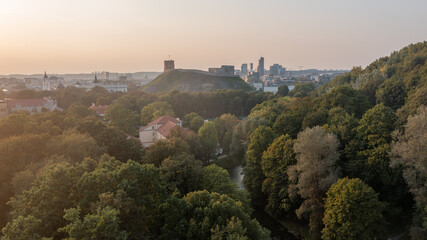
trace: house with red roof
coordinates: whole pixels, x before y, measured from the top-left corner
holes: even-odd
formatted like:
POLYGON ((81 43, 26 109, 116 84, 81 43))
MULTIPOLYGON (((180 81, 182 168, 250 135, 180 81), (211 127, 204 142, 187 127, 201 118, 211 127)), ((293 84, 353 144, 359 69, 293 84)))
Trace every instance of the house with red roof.
POLYGON ((107 110, 107 105, 94 105, 94 104, 90 107, 88 108, 91 109, 95 111, 99 116, 103 117, 105 116, 106 108, 107 110))
POLYGON ((171 116, 166 115, 161 117, 160 117, 149 123, 145 126, 140 128, 139 131, 139 138, 142 144, 146 147, 148 147, 156 141, 159 140, 163 139, 167 139, 168 135, 170 134, 171 130, 177 126, 181 126, 181 122, 179 119, 171 117, 171 116))

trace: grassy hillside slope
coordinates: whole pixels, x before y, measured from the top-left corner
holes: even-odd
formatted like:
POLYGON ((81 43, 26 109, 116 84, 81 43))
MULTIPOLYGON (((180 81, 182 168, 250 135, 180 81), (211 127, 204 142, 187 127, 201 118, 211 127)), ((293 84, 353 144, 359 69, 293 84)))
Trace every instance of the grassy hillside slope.
POLYGON ((143 86, 142 89, 145 92, 169 92, 175 90, 185 92, 209 92, 214 91, 220 89, 237 89, 249 91, 253 89, 239 77, 235 76, 234 77, 226 76, 217 76, 206 72, 195 70, 184 70, 176 69, 163 73, 147 85, 143 86))

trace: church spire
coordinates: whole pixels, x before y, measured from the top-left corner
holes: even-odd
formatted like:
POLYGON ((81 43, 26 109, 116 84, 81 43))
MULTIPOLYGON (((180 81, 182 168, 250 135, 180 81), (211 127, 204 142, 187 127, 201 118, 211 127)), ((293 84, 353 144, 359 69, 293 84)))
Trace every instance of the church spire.
POLYGON ((93 83, 99 83, 99 81, 98 81, 96 73, 95 74, 95 75, 93 83))

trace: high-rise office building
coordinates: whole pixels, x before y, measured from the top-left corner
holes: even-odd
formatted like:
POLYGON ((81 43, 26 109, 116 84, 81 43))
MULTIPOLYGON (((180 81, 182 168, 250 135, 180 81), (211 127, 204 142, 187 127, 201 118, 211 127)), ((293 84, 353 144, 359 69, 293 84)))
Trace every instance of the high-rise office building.
POLYGON ((250 72, 253 72, 253 63, 250 63, 250 72))
POLYGON ((260 77, 264 76, 264 59, 262 56, 259 60, 259 62, 257 72, 258 72, 260 77))
POLYGON ((241 75, 247 75, 248 73, 248 65, 249 64, 245 63, 241 65, 241 75))
POLYGON ((270 66, 270 75, 273 76, 280 76, 284 75, 285 69, 281 66, 283 65, 276 64, 272 64, 274 65, 270 66))

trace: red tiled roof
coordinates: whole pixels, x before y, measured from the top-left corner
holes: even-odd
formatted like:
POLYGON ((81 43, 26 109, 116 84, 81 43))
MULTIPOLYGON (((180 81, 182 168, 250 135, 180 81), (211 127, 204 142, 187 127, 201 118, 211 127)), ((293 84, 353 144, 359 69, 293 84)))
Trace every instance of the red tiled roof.
POLYGON ((107 108, 107 106, 105 105, 100 105, 96 106, 92 106, 88 108, 94 110, 97 114, 102 115, 100 114, 105 114, 105 112, 107 108))
POLYGON ((165 137, 167 137, 170 133, 173 128, 177 126, 177 124, 173 122, 169 121, 168 121, 159 128, 157 130, 159 133, 165 137))
POLYGON ((35 99, 7 99, 6 101, 9 108, 15 108, 17 104, 18 105, 20 105, 23 107, 36 106, 44 106, 44 104, 46 101, 46 99, 42 98, 37 98, 35 99))
POLYGON ((142 130, 155 124, 164 124, 168 122, 169 121, 173 123, 178 124, 181 122, 175 118, 172 117, 168 115, 167 115, 160 117, 147 124, 147 125, 139 129, 142 130))

